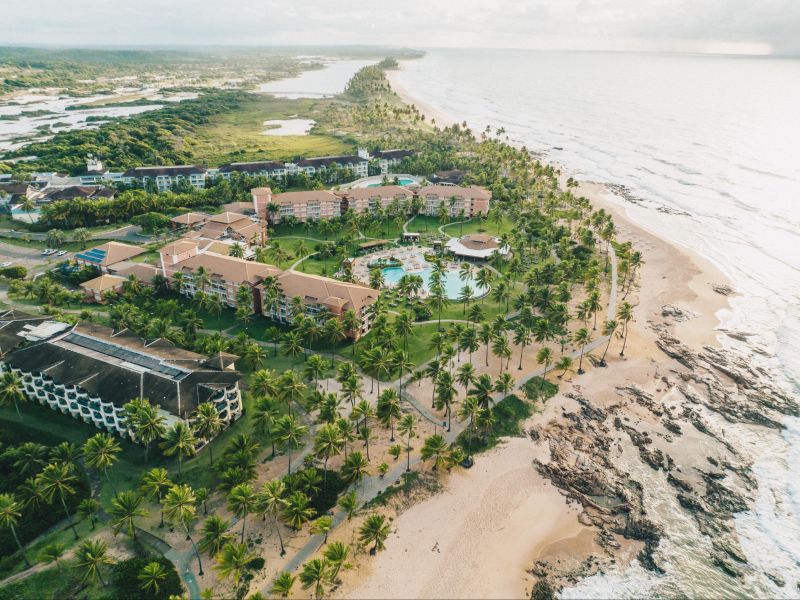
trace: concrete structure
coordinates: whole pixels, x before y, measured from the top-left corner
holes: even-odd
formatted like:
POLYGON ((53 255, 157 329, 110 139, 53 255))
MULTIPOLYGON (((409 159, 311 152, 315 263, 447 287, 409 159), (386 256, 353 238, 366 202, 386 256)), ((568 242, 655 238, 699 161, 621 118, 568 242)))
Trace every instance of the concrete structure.
POLYGON ((355 177, 366 177, 368 174, 369 160, 364 157, 356 155, 345 155, 341 156, 329 156, 303 159, 296 163, 297 172, 305 172, 310 178, 316 174, 330 170, 334 163, 341 169, 350 169, 355 177))
POLYGON ((388 174, 390 170, 398 166, 402 162, 403 158, 410 157, 415 154, 413 150, 395 149, 379 151, 374 153, 373 158, 378 161, 382 174, 388 174))
POLYGON ((273 195, 270 188, 255 188, 251 191, 254 207, 260 219, 266 219, 273 223, 277 223, 291 216, 299 222, 310 220, 314 221, 338 217, 342 215, 341 199, 331 192, 326 190, 318 190, 295 192, 289 192, 273 195), (276 206, 277 210, 273 212, 267 211, 270 205, 276 206))
POLYGON ((352 210, 358 214, 373 212, 379 209, 386 209, 393 205, 397 205, 404 212, 408 212, 413 195, 412 191, 399 185, 378 186, 350 189, 335 193, 342 199, 341 213, 352 210))
POLYGON ((491 197, 491 192, 487 189, 474 186, 468 187, 441 185, 429 185, 416 191, 417 196, 422 200, 421 214, 429 216, 436 216, 441 205, 447 207, 450 218, 462 216, 468 218, 488 214, 491 197))
POLYGON ((190 418, 201 403, 212 403, 226 426, 242 415, 240 376, 235 370, 234 357, 207 357, 178 348, 166 340, 144 341, 128 330, 116 331, 96 325, 74 326, 44 319, 7 313, 0 316, 0 338, 3 342, 0 369, 15 372, 22 381, 24 394, 32 401, 69 415, 111 433, 137 441, 124 413, 124 405, 134 398, 146 398, 156 405, 169 426, 182 419, 190 418))
POLYGON ((192 165, 161 167, 157 166, 139 167, 127 170, 122 175, 121 180, 128 185, 136 182, 144 187, 148 181, 154 182, 159 192, 171 190, 179 181, 186 181, 195 188, 201 189, 205 187, 206 169, 192 165))
POLYGON ((496 253, 505 256, 511 251, 507 246, 501 247, 498 239, 489 235, 477 234, 467 235, 460 238, 452 238, 447 241, 445 245, 445 249, 460 257, 473 259, 486 260, 496 253))
POLYGON ((278 178, 283 179, 287 176, 288 170, 286 164, 274 161, 258 161, 254 162, 244 162, 232 163, 221 166, 218 170, 218 176, 229 179, 233 173, 239 173, 254 176, 262 176, 270 178, 278 178))

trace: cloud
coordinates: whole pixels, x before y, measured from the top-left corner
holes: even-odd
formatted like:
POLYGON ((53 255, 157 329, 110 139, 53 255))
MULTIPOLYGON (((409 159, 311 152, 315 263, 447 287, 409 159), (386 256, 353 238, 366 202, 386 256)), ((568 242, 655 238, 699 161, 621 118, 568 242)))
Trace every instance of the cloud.
POLYGON ((800 52, 800 3, 796 0, 581 0, 370 0, 296 0, 292 2, 272 0, 115 0, 30 0, 22 3, 5 0, 0 23, 0 43, 86 45, 177 45, 374 44, 425 47, 451 46, 604 49, 708 50, 719 49, 788 53, 800 52))

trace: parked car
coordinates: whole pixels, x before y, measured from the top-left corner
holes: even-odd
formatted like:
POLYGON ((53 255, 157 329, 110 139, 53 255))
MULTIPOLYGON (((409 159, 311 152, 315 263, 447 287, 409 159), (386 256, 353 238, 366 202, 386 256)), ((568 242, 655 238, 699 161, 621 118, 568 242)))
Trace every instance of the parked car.
POLYGON ((61 250, 56 253, 56 256, 63 256, 67 254, 67 251, 65 250, 61 250))
POLYGON ((0 262, 0 268, 4 268, 12 266, 12 263, 10 262, 0 262))

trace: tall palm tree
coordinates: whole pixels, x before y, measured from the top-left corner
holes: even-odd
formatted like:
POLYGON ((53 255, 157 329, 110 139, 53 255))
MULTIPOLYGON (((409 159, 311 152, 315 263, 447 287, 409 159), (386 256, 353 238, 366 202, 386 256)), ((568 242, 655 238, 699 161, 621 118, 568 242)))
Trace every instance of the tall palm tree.
POLYGON ((323 489, 325 488, 327 477, 327 465, 330 457, 338 455, 343 451, 344 445, 344 439, 341 431, 335 424, 329 423, 325 423, 318 431, 314 443, 314 451, 317 457, 323 458, 323 489))
POLYGON ((447 430, 451 431, 451 422, 452 404, 457 392, 454 386, 454 379, 452 375, 449 371, 441 371, 438 375, 435 382, 436 407, 438 410, 445 409, 447 417, 447 430))
POLYGON ((423 460, 433 459, 433 470, 437 470, 438 467, 446 465, 448 450, 448 446, 444 437, 440 434, 435 434, 425 439, 421 452, 421 456, 423 460))
POLYGON ((304 493, 298 491, 293 493, 286 498, 286 502, 281 514, 283 521, 293 529, 298 530, 307 522, 314 518, 316 511, 310 505, 310 498, 304 493))
POLYGON ((247 515, 255 510, 258 504, 258 497, 250 484, 243 483, 237 485, 232 488, 228 496, 228 508, 242 520, 241 543, 244 543, 245 528, 247 515))
POLYGON ((199 575, 203 576, 203 571, 201 557, 199 551, 190 534, 189 525, 197 518, 196 505, 196 500, 194 492, 190 486, 185 484, 176 484, 171 487, 163 501, 165 518, 169 521, 183 526, 187 536, 193 547, 198 562, 199 570, 199 575))
POLYGON ((373 514, 367 517, 359 529, 359 540, 362 545, 374 544, 369 553, 374 555, 377 551, 385 549, 385 542, 390 532, 390 526, 386 519, 383 515, 373 514))
POLYGON ((224 422, 214 404, 210 402, 204 402, 199 405, 195 412, 193 420, 193 428, 197 436, 201 437, 208 441, 209 458, 210 458, 209 464, 213 466, 213 455, 212 442, 215 436, 220 432, 224 425, 224 422))
POLYGON ((154 595, 159 592, 161 582, 167 577, 168 573, 162 564, 156 561, 153 561, 146 564, 141 570, 137 577, 141 589, 144 591, 154 595))
POLYGON ((314 598, 322 598, 325 593, 325 585, 332 583, 329 566, 326 559, 315 558, 305 563, 299 576, 303 589, 314 588, 314 598))
POLYGON ((394 442, 394 425, 395 421, 401 418, 402 414, 400 399, 395 389, 389 388, 382 393, 378 399, 376 407, 376 415, 382 425, 390 428, 390 441, 394 442))
POLYGON ((291 474, 291 461, 293 451, 299 448, 305 435, 308 431, 308 427, 300 423, 292 414, 281 417, 276 423, 276 438, 283 449, 288 452, 288 466, 287 473, 291 474))
POLYGON ((347 566, 347 560, 349 556, 349 547, 340 541, 335 541, 328 546, 323 553, 323 555, 330 565, 331 571, 331 579, 335 582, 342 567, 347 566))
POLYGON ((469 434, 467 437, 467 460, 471 462, 471 447, 473 439, 475 435, 477 424, 482 411, 485 411, 480 406, 475 396, 467 396, 460 406, 458 414, 462 421, 469 420, 469 434))
POLYGON ((348 456, 343 465, 341 471, 343 477, 346 482, 358 484, 368 473, 369 463, 360 452, 353 452, 348 456))
POLYGON ((58 542, 50 544, 43 549, 42 556, 45 563, 50 564, 55 562, 59 572, 62 572, 62 566, 60 561, 66 550, 66 544, 58 542))
POLYGON ((507 393, 513 389, 515 383, 513 378, 509 372, 502 372, 498 377, 494 385, 494 388, 496 392, 503 394, 502 400, 505 400, 507 393))
POLYGON ((112 559, 108 555, 108 548, 106 542, 99 540, 86 540, 80 546, 76 554, 77 561, 76 566, 84 572, 82 578, 84 582, 99 579, 102 586, 106 586, 100 567, 107 564, 112 564, 112 559))
POLYGON ((90 438, 84 443, 83 450, 84 461, 87 466, 97 469, 103 472, 107 480, 116 494, 117 490, 110 478, 107 470, 117 462, 119 453, 122 449, 118 442, 109 434, 99 433, 90 438))
POLYGON ((72 517, 67 507, 66 498, 75 494, 76 490, 74 486, 78 479, 71 467, 63 463, 47 465, 37 476, 36 480, 43 497, 48 503, 52 503, 57 495, 60 501, 76 540, 79 538, 73 522, 72 517))
POLYGON ((160 527, 164 527, 164 512, 162 504, 162 498, 164 494, 174 483, 169 479, 167 470, 161 467, 157 467, 149 470, 143 475, 141 485, 142 490, 152 499, 158 503, 160 510, 160 527))
POLYGON ((345 513, 348 521, 352 519, 358 508, 358 506, 355 491, 351 491, 341 496, 337 504, 345 513))
POLYGON ((311 524, 310 528, 310 532, 315 535, 325 534, 324 535, 323 545, 327 543, 328 536, 333 526, 333 518, 328 515, 323 515, 314 520, 311 524))
POLYGON ((0 526, 10 530, 24 561, 27 568, 32 567, 24 551, 16 532, 16 528, 22 513, 22 507, 12 494, 6 493, 0 494, 0 526))
POLYGON ((555 366, 556 369, 562 370, 561 374, 557 375, 560 380, 568 371, 572 370, 573 361, 571 357, 565 355, 560 357, 555 366))
POLYGON ((77 508, 77 512, 85 518, 89 518, 90 520, 92 530, 95 529, 97 515, 101 508, 99 501, 93 498, 86 498, 80 502, 77 508))
POLYGON ((581 348, 578 372, 576 373, 581 374, 585 373, 582 367, 582 360, 584 353, 585 347, 592 341, 591 334, 588 329, 584 327, 575 332, 574 340, 581 348))
POLYGON ((470 394, 475 397, 481 407, 488 410, 490 404, 493 400, 493 395, 494 387, 490 375, 486 373, 482 374, 474 381, 472 390, 470 390, 470 394))
POLYGON ((23 387, 22 382, 15 372, 9 371, 5 371, 0 378, 0 405, 6 405, 13 404, 19 418, 22 422, 22 417, 19 408, 19 403, 28 400, 23 391, 23 387))
POLYGON ((285 483, 280 478, 263 483, 261 489, 259 496, 259 508, 264 516, 268 515, 273 518, 279 538, 281 556, 285 555, 285 550, 280 529, 280 524, 279 517, 287 504, 285 498, 287 490, 285 483))
POLYGON ((143 499, 141 495, 134 491, 125 491, 115 496, 112 502, 112 507, 111 511, 112 519, 111 523, 115 536, 121 529, 125 529, 129 536, 136 540, 135 522, 135 518, 140 517, 145 517, 150 513, 142 505, 143 499))
POLYGON ((602 335, 608 337, 608 341, 598 365, 604 368, 607 364, 605 360, 606 355, 613 337, 619 326, 618 320, 613 319, 608 319, 603 324, 602 335))
POLYGON ((183 421, 178 421, 172 427, 167 429, 163 437, 163 440, 160 446, 166 456, 178 455, 179 466, 178 473, 180 478, 182 474, 182 462, 185 457, 193 456, 196 452, 196 439, 193 431, 189 425, 183 421))
POLYGON ((225 544, 233 540, 234 536, 228 530, 230 526, 230 522, 217 515, 212 515, 205 520, 199 542, 199 548, 212 556, 216 556, 225 544))
POLYGON ((166 418, 158 412, 158 408, 150 403, 148 399, 138 400, 138 399, 125 405, 126 411, 126 418, 129 422, 136 438, 145 446, 145 464, 148 463, 149 448, 153 442, 159 439, 164 435, 166 418))
POLYGON ((375 417, 375 411, 374 409, 367 399, 363 399, 353 409, 351 413, 351 417, 357 424, 360 420, 363 425, 362 436, 365 442, 366 447, 367 461, 369 461, 369 438, 368 419, 375 417))
POLYGON ((283 571, 276 577, 270 590, 272 594, 277 595, 281 597, 286 598, 290 595, 292 588, 298 576, 293 575, 287 571, 283 571))
POLYGON ((223 579, 233 578, 234 583, 238 583, 241 576, 250 562, 256 558, 256 555, 248 550, 247 545, 243 543, 228 542, 223 547, 221 551, 216 557, 217 564, 213 567, 223 579))
POLYGON ((624 356, 624 351, 626 346, 628 331, 628 326, 633 317, 633 307, 629 302, 624 302, 619 307, 617 313, 617 319, 623 323, 623 346, 620 352, 620 357, 624 356))
POLYGON ((549 365, 553 362, 553 354, 552 350, 548 347, 542 347, 537 353, 536 359, 538 364, 544 365, 544 369, 541 377, 540 394, 543 390, 549 365))

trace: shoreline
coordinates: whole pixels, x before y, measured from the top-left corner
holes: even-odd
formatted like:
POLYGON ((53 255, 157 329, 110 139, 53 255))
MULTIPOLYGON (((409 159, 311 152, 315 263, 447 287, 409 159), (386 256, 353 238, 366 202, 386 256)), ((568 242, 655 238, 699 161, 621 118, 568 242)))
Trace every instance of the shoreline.
MULTIPOLYGON (((700 532, 720 531, 703 555, 726 590, 727 577, 742 577, 742 565, 748 564, 732 524, 733 515, 753 505, 751 459, 724 438, 729 423, 774 427, 781 414, 791 414, 798 409, 787 396, 776 406, 761 395, 748 393, 749 388, 771 382, 722 348, 721 311, 731 310, 729 296, 735 293, 728 277, 710 260, 637 222, 626 209, 625 201, 607 185, 580 181, 576 192, 612 214, 621 241, 631 241, 645 256, 640 278, 629 294, 634 313, 625 359, 609 358, 609 369, 591 369, 585 374, 562 383, 559 393, 523 425, 530 438, 510 438, 493 451, 478 457, 472 470, 450 476, 444 491, 412 506, 397 516, 393 533, 399 540, 346 579, 340 597, 493 597, 529 597, 536 582, 546 581, 558 589, 574 586, 588 576, 631 564, 635 557, 648 571, 662 571, 655 554, 666 528, 656 521, 664 515, 647 513, 643 486, 657 485, 646 494, 671 497, 693 517, 700 532), (624 520, 635 519, 636 531, 622 525, 615 511, 600 510, 580 483, 588 477, 576 465, 610 449, 615 454, 597 459, 591 472, 598 495, 613 498, 619 489, 633 508, 624 520), (496 486, 487 486, 496 506, 477 525, 471 516, 484 505, 487 480, 499 481, 516 473, 521 481, 498 497, 496 486), (631 460, 651 466, 657 480, 640 483, 621 464, 631 460), (434 531, 447 540, 451 557, 422 552, 434 531), (524 498, 540 497, 540 505, 530 508, 524 500, 510 507, 504 502, 522 490, 524 498), (614 416, 614 432, 596 423, 596 412, 614 416), (399 570, 402 560, 415 562, 413 581, 399 570), (720 489, 731 496, 732 502, 719 502, 711 491, 720 489), (460 572, 459 582, 440 574, 460 572), (541 528, 542 519, 558 526, 541 528), (708 384, 707 395, 695 384, 708 384), (704 407, 702 416, 693 406, 704 407), (515 530, 513 537, 500 533, 515 530), (715 483, 724 475, 725 485, 715 483)), ((442 126, 455 120, 417 100, 388 72, 391 87, 402 99, 442 126)))

